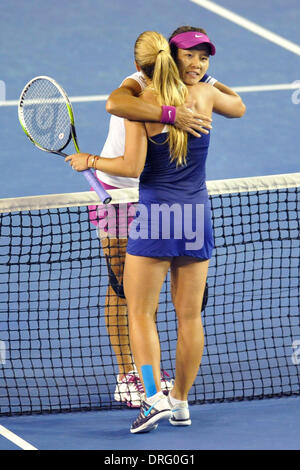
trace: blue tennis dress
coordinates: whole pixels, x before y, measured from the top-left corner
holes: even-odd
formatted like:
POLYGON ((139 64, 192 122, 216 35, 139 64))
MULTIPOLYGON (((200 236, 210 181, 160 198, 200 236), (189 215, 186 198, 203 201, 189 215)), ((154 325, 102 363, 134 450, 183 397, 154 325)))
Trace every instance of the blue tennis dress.
POLYGON ((148 139, 148 148, 145 166, 140 178, 139 189, 139 201, 137 205, 135 218, 130 227, 127 250, 130 255, 153 257, 189 256, 202 259, 210 259, 214 246, 210 205, 206 185, 206 173, 205 168, 210 138, 210 134, 204 135, 199 138, 189 135, 188 140, 188 147, 186 165, 176 166, 176 162, 170 163, 169 145, 166 141, 168 134, 164 132, 148 139))

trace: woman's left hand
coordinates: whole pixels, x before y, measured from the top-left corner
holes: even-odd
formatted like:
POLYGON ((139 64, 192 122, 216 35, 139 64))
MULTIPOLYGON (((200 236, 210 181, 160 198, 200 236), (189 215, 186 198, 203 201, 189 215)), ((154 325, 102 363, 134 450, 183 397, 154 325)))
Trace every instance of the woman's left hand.
POLYGON ((70 166, 75 170, 80 172, 89 169, 88 162, 89 157, 92 155, 88 153, 78 153, 66 157, 64 161, 69 162, 70 166))

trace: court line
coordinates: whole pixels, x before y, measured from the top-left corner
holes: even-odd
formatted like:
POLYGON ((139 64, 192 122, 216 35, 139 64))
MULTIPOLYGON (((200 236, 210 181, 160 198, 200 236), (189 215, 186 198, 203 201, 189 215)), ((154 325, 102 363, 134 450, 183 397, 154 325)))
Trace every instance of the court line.
MULTIPOLYGON (((90 95, 88 96, 77 96, 69 97, 69 98, 73 103, 90 102, 105 101, 108 99, 109 95, 90 95)), ((0 101, 0 107, 13 106, 18 106, 19 100, 8 100, 4 101, 0 101)))
MULTIPOLYGON (((263 85, 232 87, 233 90, 240 93, 262 92, 267 91, 274 91, 287 90, 300 89, 300 80, 296 80, 292 83, 263 85)), ((109 95, 89 95, 87 96, 74 96, 69 98, 72 103, 77 103, 106 101, 109 95)), ((18 100, 8 100, 0 103, 0 107, 4 107, 17 106, 18 104, 18 100)))
POLYGON ((233 90, 239 93, 246 92, 255 92, 272 91, 291 90, 296 89, 300 89, 300 80, 295 80, 293 83, 281 84, 266 85, 244 86, 236 87, 232 87, 233 90))
POLYGON ((4 426, 0 425, 0 435, 1 435, 15 444, 23 450, 39 450, 12 432, 6 428, 4 426))
POLYGON ((217 4, 209 0, 189 0, 199 6, 211 11, 216 14, 254 33, 260 36, 269 41, 274 43, 278 46, 282 47, 297 55, 300 55, 300 46, 297 44, 286 39, 281 36, 276 34, 269 30, 258 25, 258 24, 246 19, 246 18, 233 12, 232 11, 217 4))

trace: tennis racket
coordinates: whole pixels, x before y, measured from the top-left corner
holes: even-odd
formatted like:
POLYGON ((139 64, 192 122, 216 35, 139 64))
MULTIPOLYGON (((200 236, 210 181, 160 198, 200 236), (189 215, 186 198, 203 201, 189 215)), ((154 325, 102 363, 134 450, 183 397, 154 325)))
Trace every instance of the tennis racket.
MULTIPOLYGON (((80 152, 77 140, 75 128, 73 110, 71 104, 67 95, 63 88, 52 78, 45 76, 39 76, 32 79, 24 88, 19 99, 18 114, 20 123, 27 137, 41 150, 66 157, 68 155, 62 152, 72 139, 77 153, 80 152)), ((85 170, 81 172, 96 192, 103 203, 108 204, 112 198, 104 189, 91 170, 85 170)))

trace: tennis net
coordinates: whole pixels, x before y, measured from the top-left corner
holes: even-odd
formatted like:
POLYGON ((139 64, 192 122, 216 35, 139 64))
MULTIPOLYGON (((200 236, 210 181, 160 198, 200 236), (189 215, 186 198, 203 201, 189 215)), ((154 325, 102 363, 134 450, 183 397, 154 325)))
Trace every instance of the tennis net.
MULTIPOLYGON (((96 232, 93 208, 98 202, 97 195, 92 192, 66 194, 0 200, 0 415, 6 415, 120 408, 121 404, 113 399, 118 371, 117 361, 107 329, 110 299, 107 249, 96 232)), ((189 396, 190 404, 209 403, 296 395, 300 395, 299 261, 300 257, 299 204, 300 173, 292 174, 207 182, 211 202, 216 247, 210 265, 208 279, 209 296, 203 316, 205 334, 205 351, 199 373, 189 396)), ((157 322, 161 343, 161 367, 173 379, 175 366, 176 332, 176 318, 171 300, 169 275, 161 292, 157 317, 157 322)), ((111 190, 113 203, 136 202, 138 196, 136 190, 111 190)), ((115 270, 120 259, 117 249, 110 255, 110 265, 115 270)))

